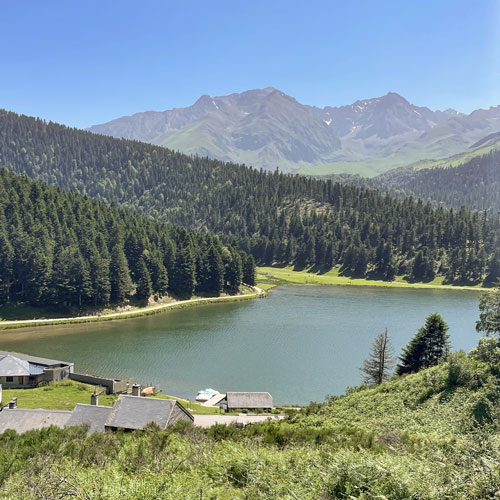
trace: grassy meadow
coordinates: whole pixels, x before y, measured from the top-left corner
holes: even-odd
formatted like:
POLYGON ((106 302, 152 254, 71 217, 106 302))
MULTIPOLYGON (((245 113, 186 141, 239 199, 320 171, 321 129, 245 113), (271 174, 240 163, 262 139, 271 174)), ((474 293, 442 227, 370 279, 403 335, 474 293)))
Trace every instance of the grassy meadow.
POLYGON ((232 426, 217 426, 206 430, 183 424, 165 431, 95 434, 88 437, 82 428, 64 429, 51 428, 19 435, 9 431, 0 436, 0 498, 16 500, 94 499, 147 500, 153 499, 226 500, 240 499, 349 500, 483 500, 500 496, 500 348, 485 353, 455 353, 445 362, 416 374, 395 378, 377 387, 361 386, 324 403, 313 403, 299 411, 290 411, 285 421, 256 424, 242 429, 232 426))
POLYGON ((364 286, 418 288, 432 288, 456 290, 481 290, 481 285, 471 286, 447 285, 443 284, 443 277, 438 277, 431 281, 426 283, 405 281, 402 276, 397 277, 393 282, 360 278, 354 278, 340 275, 338 267, 326 272, 319 272, 313 269, 295 270, 292 266, 286 267, 257 267, 257 276, 258 286, 264 289, 268 289, 278 285, 288 283, 303 284, 326 285, 341 285, 364 286))
MULTIPOLYGON (((66 410, 71 411, 77 403, 89 404, 91 394, 96 388, 95 386, 78 382, 69 379, 65 379, 61 381, 52 383, 37 388, 25 389, 3 389, 2 400, 3 404, 7 403, 12 397, 17 397, 18 401, 18 408, 23 408, 34 409, 39 408, 57 410, 66 410)), ((207 407, 203 406, 195 401, 190 401, 172 396, 162 394, 158 394, 150 397, 156 397, 166 399, 176 399, 194 414, 216 414, 220 412, 218 408, 207 407)), ((106 406, 111 406, 119 395, 108 395, 104 394, 99 397, 99 405, 106 406)))

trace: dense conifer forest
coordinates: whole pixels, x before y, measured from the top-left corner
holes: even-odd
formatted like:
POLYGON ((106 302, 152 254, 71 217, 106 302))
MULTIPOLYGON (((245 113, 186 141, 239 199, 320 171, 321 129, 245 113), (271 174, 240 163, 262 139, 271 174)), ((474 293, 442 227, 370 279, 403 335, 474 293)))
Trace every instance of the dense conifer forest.
POLYGON ((207 229, 219 235, 223 242, 252 254, 259 264, 294 264, 299 267, 314 266, 325 270, 337 265, 347 274, 393 279, 397 275, 405 275, 414 280, 427 281, 443 274, 448 282, 471 283, 496 280, 500 275, 500 226, 498 217, 464 209, 448 209, 410 198, 402 199, 366 188, 274 172, 270 173, 206 158, 189 156, 144 143, 101 136, 32 118, 2 111, 0 115, 0 163, 9 169, 66 189, 81 192, 192 230, 207 229))
POLYGON ((111 303, 122 303, 128 296, 144 302, 152 295, 161 297, 171 292, 180 297, 189 297, 196 292, 218 295, 223 291, 236 293, 242 280, 253 281, 253 258, 231 247, 224 247, 217 237, 206 233, 194 232, 153 220, 84 196, 78 193, 64 191, 10 172, 3 168, 0 171, 0 303, 13 302, 27 302, 35 306, 46 305, 62 307, 102 306, 111 303))
POLYGON ((450 160, 450 165, 416 169, 408 167, 394 169, 373 178, 362 177, 358 175, 342 174, 327 176, 316 176, 317 179, 329 180, 365 188, 380 190, 401 198, 411 196, 430 201, 434 204, 458 209, 464 206, 473 210, 487 211, 493 216, 500 214, 500 198, 498 194, 500 190, 500 150, 496 149, 484 154, 479 154, 459 165, 453 165, 453 156, 450 160))
POLYGON ((462 165, 446 168, 427 168, 419 170, 399 169, 381 175, 379 181, 395 194, 411 195, 421 198, 435 201, 453 207, 465 206, 479 210, 488 210, 495 214, 500 213, 500 150, 493 150, 487 154, 473 158, 462 165))

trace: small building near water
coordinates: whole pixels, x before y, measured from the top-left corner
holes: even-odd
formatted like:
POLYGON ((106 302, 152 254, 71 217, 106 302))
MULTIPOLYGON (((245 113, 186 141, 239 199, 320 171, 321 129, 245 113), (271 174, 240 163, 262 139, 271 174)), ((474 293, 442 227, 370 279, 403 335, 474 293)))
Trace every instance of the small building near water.
POLYGON ((74 367, 73 363, 27 355, 19 353, 0 351, 0 384, 5 388, 22 388, 37 387, 40 383, 56 381, 69 377, 74 367))
POLYGON ((111 430, 135 430, 144 429, 147 424, 153 423, 163 430, 181 420, 189 422, 193 422, 194 419, 190 412, 183 407, 178 401, 170 399, 165 399, 120 395, 114 404, 108 417, 105 424, 105 428, 111 430))
POLYGON ((193 422, 195 417, 176 400, 124 395, 120 395, 111 407, 97 405, 97 398, 93 399, 94 404, 77 404, 73 411, 58 411, 39 409, 34 410, 17 408, 17 402, 14 398, 7 408, 0 410, 0 434, 9 428, 19 433, 51 426, 66 427, 84 425, 88 426, 88 433, 122 430, 127 431, 144 430, 151 422, 163 430, 181 420, 188 422, 193 422))
POLYGON ((227 392, 226 396, 218 403, 218 406, 226 411, 245 410, 255 411, 256 410, 263 410, 270 411, 273 407, 273 403, 272 396, 267 392, 227 392))

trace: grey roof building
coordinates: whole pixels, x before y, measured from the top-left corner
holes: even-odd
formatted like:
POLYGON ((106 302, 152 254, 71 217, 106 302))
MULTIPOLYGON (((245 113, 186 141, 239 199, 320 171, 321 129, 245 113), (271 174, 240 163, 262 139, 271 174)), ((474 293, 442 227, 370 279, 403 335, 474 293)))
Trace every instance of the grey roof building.
POLYGON ((225 398, 218 403, 220 407, 229 411, 238 409, 259 410, 269 410, 273 408, 273 403, 272 396, 267 392, 228 392, 225 398))
POLYGON ((15 430, 18 433, 23 433, 32 430, 36 430, 51 426, 63 427, 70 417, 72 412, 66 411, 62 411, 35 409, 3 409, 0 413, 0 434, 9 429, 15 430))
POLYGON ((106 422, 111 412, 112 407, 83 404, 77 404, 66 423, 65 424, 66 427, 74 426, 89 425, 88 434, 90 434, 97 432, 104 432, 106 422))
POLYGON ((153 422, 159 426, 162 430, 180 420, 193 422, 194 419, 190 412, 183 407, 180 403, 175 400, 154 398, 146 398, 134 396, 120 395, 118 399, 114 404, 105 425, 106 429, 115 430, 119 429, 130 430, 144 429, 147 424, 153 422))
POLYGON ((13 356, 9 354, 3 355, 0 354, 0 373, 4 376, 28 376, 36 373, 38 374, 44 372, 35 365, 31 367, 29 362, 18 358, 13 356))
POLYGON ((37 387, 41 382, 47 382, 59 380, 68 377, 73 370, 74 364, 67 362, 12 352, 0 351, 0 383, 3 387, 8 388, 37 387))
POLYGON ((73 411, 57 411, 38 409, 4 409, 0 411, 0 434, 8 429, 12 429, 19 433, 51 426, 52 425, 62 428, 72 426, 89 425, 88 433, 101 432, 108 430, 143 430, 148 423, 155 422, 162 430, 180 420, 194 422, 193 416, 178 401, 165 399, 120 395, 112 407, 83 404, 77 404, 73 411))

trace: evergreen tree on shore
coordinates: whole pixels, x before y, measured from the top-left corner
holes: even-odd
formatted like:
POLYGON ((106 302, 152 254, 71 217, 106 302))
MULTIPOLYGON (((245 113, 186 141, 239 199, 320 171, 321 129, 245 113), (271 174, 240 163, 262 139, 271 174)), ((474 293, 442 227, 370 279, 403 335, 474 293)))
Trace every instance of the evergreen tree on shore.
POLYGON ((112 249, 111 253, 110 272, 111 294, 111 298, 112 302, 119 303, 124 301, 127 296, 131 293, 133 287, 125 254, 120 244, 116 244, 112 249))
POLYGON ((196 285, 196 268, 193 254, 189 245, 187 245, 179 250, 177 254, 173 275, 170 286, 173 292, 178 296, 182 298, 191 298, 194 292, 196 285))
POLYGON ((152 294, 152 284, 150 274, 148 270, 144 256, 141 256, 138 261, 136 267, 136 280, 137 284, 135 296, 138 300, 147 300, 152 294))
POLYGON ((243 266, 242 271, 242 282, 248 285, 252 286, 256 286, 256 268, 255 261, 252 255, 247 255, 249 256, 242 255, 243 266))
POLYGON ((405 348, 400 359, 400 363, 396 369, 396 373, 400 375, 417 372, 421 369, 430 367, 436 365, 439 361, 447 358, 450 346, 448 333, 448 326, 439 314, 435 313, 427 317, 424 327, 420 328, 418 332, 405 348))

